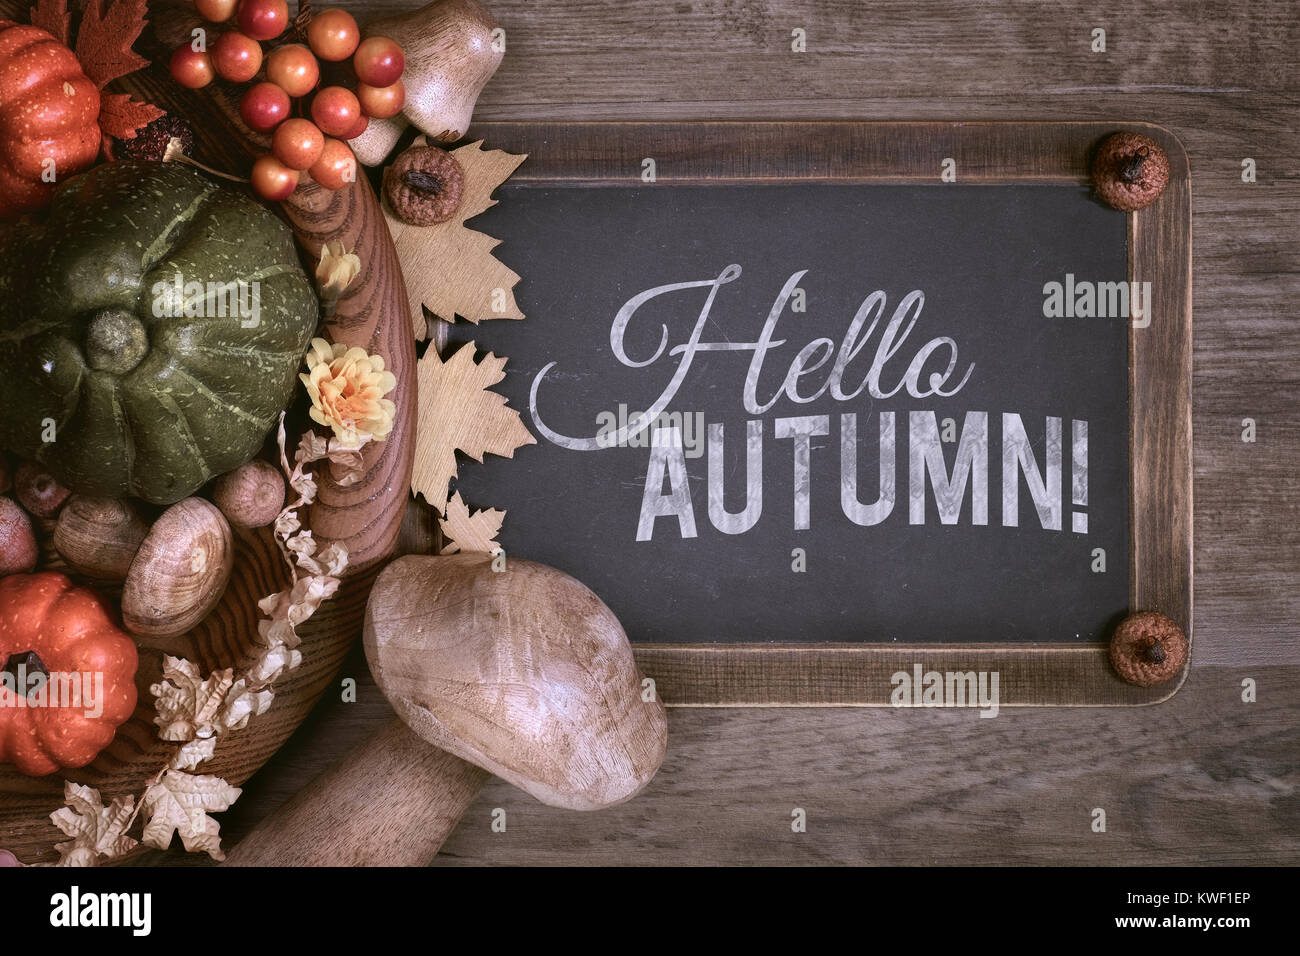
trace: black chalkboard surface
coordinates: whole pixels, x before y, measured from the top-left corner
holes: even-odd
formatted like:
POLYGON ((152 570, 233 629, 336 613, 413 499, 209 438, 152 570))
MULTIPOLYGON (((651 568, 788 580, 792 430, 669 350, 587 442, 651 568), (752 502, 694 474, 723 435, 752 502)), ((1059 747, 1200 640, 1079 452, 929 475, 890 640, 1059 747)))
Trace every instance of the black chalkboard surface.
POLYGON ((584 581, 616 612, 633 642, 1103 642, 1129 604, 1129 313, 1116 314, 1117 284, 1128 281, 1126 216, 1101 206, 1079 185, 764 184, 599 186, 507 185, 474 227, 504 240, 495 254, 523 276, 515 295, 528 320, 454 325, 449 337, 510 358, 500 386, 539 443, 462 471, 456 488, 470 505, 508 511, 499 540, 507 554, 552 564, 584 581), (667 393, 671 395, 654 427, 639 431, 637 416, 667 393))

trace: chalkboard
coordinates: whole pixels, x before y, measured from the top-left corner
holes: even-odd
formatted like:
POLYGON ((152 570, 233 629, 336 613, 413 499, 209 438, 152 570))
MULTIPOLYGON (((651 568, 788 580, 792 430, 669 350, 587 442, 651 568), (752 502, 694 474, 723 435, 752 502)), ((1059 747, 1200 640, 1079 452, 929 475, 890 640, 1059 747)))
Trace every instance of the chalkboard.
POLYGON ((1157 608, 1190 627, 1190 236, 1185 154, 1165 131, 1147 126, 1176 156, 1172 198, 1157 215, 1130 216, 1100 204, 1086 184, 1087 152, 1106 129, 1099 124, 679 124, 579 124, 555 128, 487 123, 491 143, 533 154, 474 227, 503 241, 494 254, 523 277, 514 292, 527 320, 440 324, 444 355, 467 343, 509 359, 500 391, 538 442, 461 469, 454 487, 469 505, 507 511, 499 542, 507 555, 545 562, 580 578, 614 610, 669 703, 888 703, 890 678, 914 663, 1002 673, 1002 703, 1146 703, 1172 691, 1124 686, 1104 662, 1108 636, 1130 610, 1157 608), (641 157, 658 157, 655 182, 641 157), (958 182, 941 178, 950 161, 958 182))
POLYGON ((478 221, 480 228, 505 241, 498 255, 524 276, 515 293, 529 320, 474 330, 484 345, 510 358, 501 392, 520 410, 539 443, 466 472, 458 487, 465 499, 509 512, 500 541, 507 552, 553 564, 583 580, 615 610, 633 641, 986 641, 992 632, 1008 642, 1102 640, 1127 607, 1128 471, 1127 315, 1045 318, 1045 284, 1127 283, 1126 217, 1097 203, 1083 187, 984 186, 952 191, 923 186, 807 184, 778 185, 504 188, 501 203, 478 221), (700 326, 700 344, 756 342, 785 289, 779 315, 747 406, 743 394, 756 349, 675 351, 700 326), (943 457, 942 488, 961 452, 972 457, 966 487, 941 516, 932 475, 916 467, 928 451, 943 457), (624 305, 639 293, 686 282, 698 287, 666 290, 628 313, 616 356, 610 330, 624 305), (855 395, 894 323, 898 348, 875 384, 855 395), (866 300, 858 353, 827 388, 853 321, 866 300), (680 384, 654 424, 637 434, 636 414, 653 406, 685 364, 680 384), (814 351, 792 397, 780 388, 794 356, 817 339, 814 351), (893 394, 919 351, 937 341, 916 382, 893 394), (593 451, 565 447, 562 439, 594 440, 601 428, 612 440, 593 451), (882 418, 894 462, 881 478, 882 418), (953 364, 952 375, 933 397, 929 376, 953 364), (846 427, 854 430, 850 474, 842 470, 846 427), (686 468, 676 502, 669 501, 675 463, 686 468), (751 428, 760 467, 746 483, 751 428), (677 426, 683 447, 654 449, 677 426), (849 501, 860 524, 845 514, 841 493, 857 482, 849 501), (1105 573, 1091 570, 1095 548, 1106 551, 1105 573), (894 487, 892 508, 879 504, 881 484, 894 487), (1043 484, 1040 516, 1027 477, 1043 484), (610 433, 631 417, 625 441, 610 433), (731 269, 731 281, 703 286, 731 269), (717 488, 729 517, 717 516, 717 488))

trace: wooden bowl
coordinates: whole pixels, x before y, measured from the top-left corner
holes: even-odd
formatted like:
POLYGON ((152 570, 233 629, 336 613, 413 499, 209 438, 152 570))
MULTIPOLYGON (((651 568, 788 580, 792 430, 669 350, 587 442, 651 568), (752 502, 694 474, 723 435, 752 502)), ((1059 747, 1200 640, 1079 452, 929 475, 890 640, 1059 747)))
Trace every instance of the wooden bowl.
MULTIPOLYGON (((306 519, 316 538, 344 542, 351 558, 339 591, 301 629, 303 663, 276 682, 271 710, 252 719, 244 730, 221 736, 213 758, 195 772, 218 775, 238 787, 278 749, 331 684, 352 642, 359 636, 369 585, 395 548, 410 485, 415 417, 415 356, 407 296, 399 264, 377 197, 363 177, 333 194, 307 180, 281 208, 302 246, 305 264, 315 263, 326 240, 339 239, 362 259, 362 271, 324 325, 327 337, 381 355, 399 382, 390 397, 397 407, 394 427, 387 439, 365 448, 362 480, 343 488, 331 480, 325 462, 315 468, 320 492, 306 519)), ((204 673, 238 664, 257 633, 258 600, 285 587, 289 574, 269 529, 236 533, 236 563, 228 589, 217 607, 189 634, 163 642, 140 641, 137 711, 90 766, 66 773, 66 778, 98 789, 104 799, 143 793, 145 780, 160 770, 178 745, 158 740, 150 685, 160 680, 163 653, 187 657, 204 673)), ((223 83, 196 94, 178 87, 157 65, 111 85, 189 119, 195 128, 197 156, 216 168, 245 176, 254 153, 266 151, 266 141, 244 128, 223 83)), ((63 803, 64 773, 37 778, 23 776, 10 766, 0 766, 0 845, 28 864, 58 859, 52 845, 67 838, 48 819, 63 803)), ((168 37, 187 36, 193 5, 150 4, 162 48, 176 45, 168 37)), ((0 16, 27 22, 26 2, 0 0, 0 16)))

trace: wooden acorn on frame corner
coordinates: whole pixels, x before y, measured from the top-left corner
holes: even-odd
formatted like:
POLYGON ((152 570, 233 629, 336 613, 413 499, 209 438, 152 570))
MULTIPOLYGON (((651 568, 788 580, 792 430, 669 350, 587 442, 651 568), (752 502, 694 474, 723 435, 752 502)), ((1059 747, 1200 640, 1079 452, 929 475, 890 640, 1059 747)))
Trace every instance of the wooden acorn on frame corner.
POLYGON ((1091 170, 1094 188, 1101 199, 1113 208, 1127 212, 1143 209, 1156 201, 1168 184, 1170 176, 1169 158, 1161 146, 1148 136, 1132 132, 1118 132, 1107 137, 1098 147, 1093 159, 1091 170))

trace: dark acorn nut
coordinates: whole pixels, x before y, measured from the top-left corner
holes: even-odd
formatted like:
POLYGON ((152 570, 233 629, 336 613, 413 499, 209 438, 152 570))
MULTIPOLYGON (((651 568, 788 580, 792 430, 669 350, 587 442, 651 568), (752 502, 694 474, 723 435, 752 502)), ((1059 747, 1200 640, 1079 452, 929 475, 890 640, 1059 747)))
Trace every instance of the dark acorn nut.
POLYGON ((62 485, 37 462, 26 460, 19 465, 13 478, 15 496, 23 507, 32 515, 39 518, 55 518, 70 494, 70 490, 62 485))
POLYGON ((1169 159, 1163 149, 1149 137, 1131 132, 1119 132, 1108 137, 1098 148, 1092 164, 1092 177, 1094 188, 1100 198, 1110 206, 1126 212, 1141 209, 1155 202, 1168 184, 1170 173, 1169 159))
POLYGON ((1186 662, 1189 647, 1187 639, 1181 628, 1171 619, 1157 612, 1146 611, 1129 615, 1117 628, 1111 640, 1109 652, 1112 665, 1120 677, 1131 684, 1148 687, 1163 683, 1181 672, 1186 662))
POLYGON ((393 211, 403 222, 418 226, 428 226, 448 221, 454 216, 460 204, 463 190, 463 173, 457 160, 447 151, 432 146, 415 146, 403 151, 384 172, 383 182, 385 195, 393 211))

